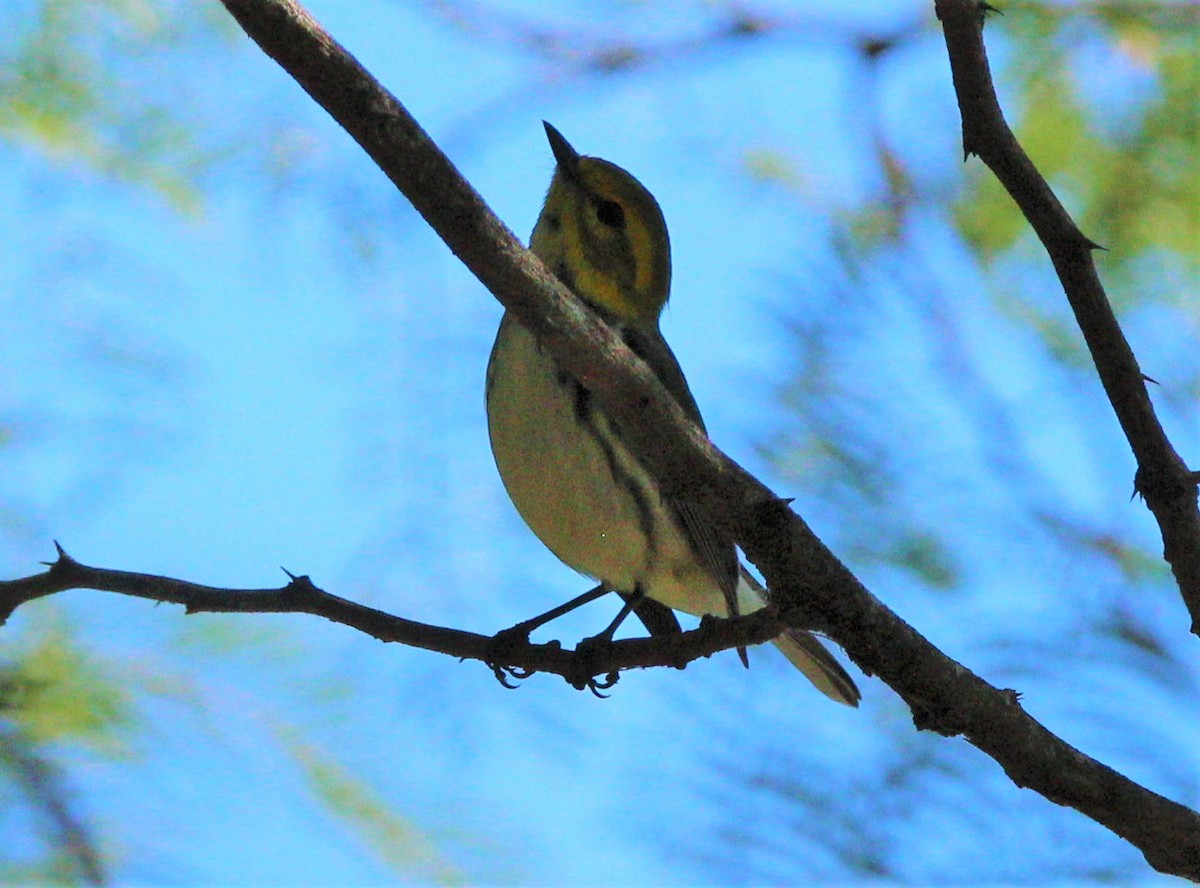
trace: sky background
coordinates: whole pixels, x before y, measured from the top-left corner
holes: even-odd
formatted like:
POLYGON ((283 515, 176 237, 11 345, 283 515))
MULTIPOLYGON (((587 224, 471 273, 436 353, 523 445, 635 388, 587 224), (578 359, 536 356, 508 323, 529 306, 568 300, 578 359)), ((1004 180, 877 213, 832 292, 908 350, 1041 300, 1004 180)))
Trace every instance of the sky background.
MULTIPOLYGON (((1079 556, 1082 539, 1158 553, 1157 528, 1130 495, 1133 463, 1094 377, 1054 369, 1036 332, 993 310, 1008 292, 1063 314, 1050 269, 1032 249, 983 273, 949 226, 949 206, 967 182, 945 52, 928 3, 776 4, 786 28, 751 41, 713 38, 722 6, 538 4, 536 21, 584 46, 603 38, 655 49, 642 65, 601 76, 515 48, 507 25, 536 15, 529 6, 463 7, 465 25, 424 4, 310 2, 312 14, 403 102, 518 235, 530 232, 554 166, 540 122, 549 119, 578 149, 631 169, 662 203, 674 243, 674 297, 662 321, 718 445, 786 497, 872 590, 946 652, 997 685, 1022 690, 1025 708, 1070 743, 1179 803, 1200 804, 1197 658, 1177 595, 1153 566, 1135 582, 1112 563, 1079 556), (840 232, 886 187, 875 140, 884 139, 916 196, 894 249, 849 275, 840 232), (824 467, 817 439, 852 425, 868 430, 845 445, 867 479, 859 488, 824 467), (1086 627, 1117 614, 1155 641, 1139 649, 1086 627), (902 37, 878 65, 865 65, 854 39, 878 34, 902 37), (908 570, 898 547, 936 539, 947 556, 908 570), (833 413, 806 413, 818 395, 838 404, 833 413)), ((583 591, 587 585, 538 544, 508 502, 487 450, 483 373, 501 310, 342 131, 239 32, 195 29, 164 49, 102 53, 112 89, 175 108, 195 123, 195 146, 212 160, 193 198, 134 186, 75 159, 6 143, 0 168, 0 290, 9 304, 0 353, 6 426, 3 560, 7 576, 28 575, 53 554, 52 539, 82 562, 246 589, 281 585, 281 566, 336 594, 410 618, 490 634, 583 591)), ((307 616, 184 616, 179 608, 81 590, 22 608, 3 631, 19 641, 65 626, 136 699, 136 730, 117 756, 63 747, 60 759, 123 884, 380 884, 394 881, 598 885, 890 881, 949 884, 1095 880, 1154 882, 1136 851, 1079 815, 1011 785, 996 764, 962 741, 913 732, 907 709, 884 685, 855 673, 865 698, 858 712, 827 703, 770 650, 754 651, 748 673, 731 654, 675 671, 628 672, 607 701, 541 675, 508 692, 481 665, 388 645, 307 616), (361 784, 393 817, 363 830, 313 795, 322 765, 361 784)), ((1179 394, 1195 369, 1194 329, 1151 303, 1122 317, 1149 374, 1163 384, 1163 422, 1185 459, 1200 443, 1195 402, 1179 394)), ((1112 127, 1155 86, 1144 66, 1085 44, 1077 56, 1089 99, 1112 127)), ((571 642, 608 624, 609 603, 566 617, 545 636, 571 642)), ((16 811, 0 816, 0 840, 18 858, 37 842, 16 811)), ((1000 80, 1013 51, 1001 18, 988 29, 1000 80)), ((37 5, 20 2, 0 17, 19 34, 37 5)))

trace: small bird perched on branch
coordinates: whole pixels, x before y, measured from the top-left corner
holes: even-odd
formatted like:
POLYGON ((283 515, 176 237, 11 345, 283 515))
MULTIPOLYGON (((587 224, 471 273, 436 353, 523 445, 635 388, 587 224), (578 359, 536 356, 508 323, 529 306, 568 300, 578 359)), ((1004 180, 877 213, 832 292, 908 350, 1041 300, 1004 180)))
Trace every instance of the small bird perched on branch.
MULTIPOLYGON (((532 531, 567 565, 635 601, 643 595, 666 606, 695 615, 729 616, 755 611, 767 604, 767 592, 739 563, 734 542, 724 538, 691 502, 665 497, 658 484, 625 444, 619 429, 580 382, 561 369, 511 313, 504 314, 487 369, 487 410, 492 451, 508 494, 532 531)), ((529 248, 570 289, 615 328, 632 351, 643 359, 686 413, 702 429, 702 418, 677 360, 659 330, 659 318, 669 296, 671 261, 667 228, 656 198, 627 171, 602 159, 579 155, 556 129, 545 124, 557 166, 529 248)), ((814 634, 789 629, 773 642, 820 691, 837 701, 856 707, 861 695, 851 678, 814 634)))

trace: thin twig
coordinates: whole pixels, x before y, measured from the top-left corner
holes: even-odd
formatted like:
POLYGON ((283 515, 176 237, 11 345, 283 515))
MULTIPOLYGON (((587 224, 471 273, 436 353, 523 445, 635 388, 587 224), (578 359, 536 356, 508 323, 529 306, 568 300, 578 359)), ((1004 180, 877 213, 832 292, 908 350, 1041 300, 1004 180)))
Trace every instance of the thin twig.
POLYGON ((312 583, 309 577, 289 575, 289 583, 274 589, 236 589, 213 587, 162 576, 87 566, 73 559, 56 543, 58 558, 41 574, 0 583, 0 627, 21 604, 71 589, 92 589, 182 605, 187 613, 306 613, 340 623, 384 642, 395 642, 460 658, 485 662, 504 683, 512 677, 525 678, 539 672, 558 674, 578 688, 612 685, 621 670, 661 666, 684 667, 688 662, 728 649, 764 643, 779 635, 784 625, 768 610, 733 620, 706 620, 698 629, 650 638, 625 639, 609 642, 588 639, 575 650, 564 649, 558 642, 533 644, 526 633, 507 631, 493 637, 441 627, 402 618, 325 592, 312 583))

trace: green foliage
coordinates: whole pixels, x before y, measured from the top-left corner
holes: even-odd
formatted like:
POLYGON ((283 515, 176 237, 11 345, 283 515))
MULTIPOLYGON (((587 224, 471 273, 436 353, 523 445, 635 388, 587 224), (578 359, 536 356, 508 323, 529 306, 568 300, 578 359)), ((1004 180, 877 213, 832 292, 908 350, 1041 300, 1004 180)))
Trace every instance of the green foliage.
POLYGON ((130 686, 126 677, 118 676, 110 662, 81 648, 64 619, 55 617, 50 608, 40 608, 38 625, 7 645, 7 655, 0 669, 0 711, 8 730, 17 732, 34 744, 76 744, 103 755, 126 754, 129 750, 127 736, 136 727, 130 686))
MULTIPOLYGON (((1113 305, 1123 314, 1153 304, 1176 323, 1195 326, 1194 283, 1200 268, 1200 44, 1195 38, 1195 13, 1169 3, 1060 4, 1017 2, 1003 4, 1004 15, 989 18, 985 32, 1003 110, 1020 142, 1087 236, 1106 246, 1096 258, 1113 305)), ((835 208, 834 248, 840 265, 822 283, 835 297, 804 295, 806 306, 823 297, 830 311, 798 331, 806 363, 784 395, 804 432, 776 449, 781 465, 823 500, 871 509, 875 518, 857 539, 843 541, 848 550, 917 574, 933 588, 945 588, 958 578, 954 545, 942 538, 936 521, 923 526, 913 518, 911 499, 930 496, 894 466, 897 439, 912 440, 903 386, 882 387, 861 369, 880 352, 879 331, 895 323, 916 323, 935 346, 920 358, 944 371, 925 388, 946 386, 945 397, 967 399, 961 415, 984 439, 1016 424, 981 374, 954 320, 973 293, 940 293, 936 272, 924 268, 912 232, 932 198, 934 215, 943 216, 944 194, 928 187, 911 156, 894 149, 887 132, 868 120, 861 139, 872 142, 876 193, 852 206, 835 208), (906 291, 888 294, 883 280, 906 291)), ((986 166, 972 157, 951 207, 950 232, 974 263, 987 305, 972 307, 1010 331, 1014 345, 1032 337, 1046 359, 1041 387, 1094 385, 1094 366, 1063 293, 1053 285, 1047 255, 1011 198, 986 166)), ((987 472, 1018 472, 1012 484, 1028 484, 1037 471, 1015 447, 997 448, 987 472)), ((1179 368, 1169 391, 1154 392, 1162 402, 1200 389, 1195 365, 1179 368)), ((1160 560, 1159 555, 1125 543, 1122 566, 1160 560)), ((770 170, 787 169, 783 161, 771 161, 770 170)))
MULTIPOLYGON (((196 179, 207 163, 192 124, 171 95, 153 93, 164 85, 148 74, 159 57, 186 42, 210 39, 216 32, 214 10, 199 13, 182 4, 129 0, 48 0, 5 11, 0 50, 0 137, 16 150, 86 169, 95 174, 157 194, 179 211, 196 211, 201 198, 196 179), (131 79, 142 82, 144 90, 129 89, 131 79)), ((147 689, 114 663, 80 645, 68 623, 52 607, 33 607, 37 622, 21 636, 9 625, 0 670, 0 784, 16 802, 12 809, 30 811, 34 827, 26 839, 44 849, 40 857, 2 855, 0 880, 52 884, 101 879, 99 842, 77 808, 64 760, 129 758, 139 727, 134 700, 147 689)), ((11 441, 11 429, 2 428, 0 445, 11 441)), ((8 521, 10 528, 22 518, 15 515, 8 521)))
POLYGON ((782 152, 768 149, 754 149, 746 151, 742 158, 742 165, 747 174, 756 181, 782 186, 791 189, 802 190, 804 185, 804 177, 792 158, 782 152))
POLYGON ((355 775, 325 750, 302 738, 294 728, 278 725, 275 731, 281 745, 305 775, 313 795, 324 803, 330 812, 353 828, 382 860, 389 864, 400 876, 426 884, 449 886, 463 884, 466 880, 456 868, 438 852, 435 844, 412 820, 397 813, 366 783, 355 775))
MULTIPOLYGON (((1108 249, 1107 265, 1121 275, 1128 260, 1146 253, 1168 254, 1193 273, 1200 268, 1200 71, 1194 19, 1165 5, 1118 4, 1073 7, 1022 3, 1007 9, 1002 28, 993 21, 988 38, 1006 37, 1021 48, 1022 63, 1006 70, 1008 113, 1019 121, 1014 129, 1023 146, 1074 215, 1085 233, 1108 249), (1145 101, 1122 101, 1112 95, 1117 86, 1132 83, 1146 91, 1145 101)), ((989 172, 977 169, 973 187, 965 191, 955 210, 959 230, 986 262, 1012 249, 1029 230, 1020 213, 989 172)))
POLYGON ((0 665, 0 797, 11 796, 18 802, 14 808, 29 810, 38 842, 27 836, 25 847, 39 844, 45 849, 40 857, 0 858, 0 878, 52 884, 104 881, 100 842, 75 808, 62 759, 130 757, 130 739, 137 727, 130 684, 106 660, 87 651, 76 640, 68 624, 49 606, 38 608, 40 620, 22 636, 11 639, 0 665))
POLYGON ((57 0, 33 5, 25 17, 7 31, 7 38, 0 46, 0 137, 61 160, 81 164, 100 174, 156 192, 179 210, 197 211, 201 195, 195 182, 209 160, 197 139, 194 127, 171 95, 156 95, 152 78, 158 56, 180 50, 181 44, 232 32, 227 19, 215 15, 215 5, 192 10, 180 4, 130 0, 57 0), (129 90, 130 77, 143 80, 143 89, 129 90), (124 59, 129 68, 114 67, 114 59, 124 59))

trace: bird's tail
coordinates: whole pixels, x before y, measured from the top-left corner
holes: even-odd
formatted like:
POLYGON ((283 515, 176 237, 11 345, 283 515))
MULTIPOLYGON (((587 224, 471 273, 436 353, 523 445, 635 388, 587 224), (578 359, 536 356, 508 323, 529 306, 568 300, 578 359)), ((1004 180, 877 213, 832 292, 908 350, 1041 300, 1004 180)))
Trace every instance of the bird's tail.
MULTIPOLYGON (((850 676, 818 638, 809 631, 790 628, 772 641, 794 666, 801 671, 818 690, 833 700, 856 708, 861 698, 861 693, 850 676)), ((741 613, 749 613, 766 606, 768 592, 749 572, 742 568, 738 588, 738 602, 741 613)))

